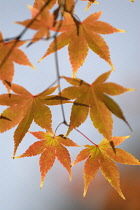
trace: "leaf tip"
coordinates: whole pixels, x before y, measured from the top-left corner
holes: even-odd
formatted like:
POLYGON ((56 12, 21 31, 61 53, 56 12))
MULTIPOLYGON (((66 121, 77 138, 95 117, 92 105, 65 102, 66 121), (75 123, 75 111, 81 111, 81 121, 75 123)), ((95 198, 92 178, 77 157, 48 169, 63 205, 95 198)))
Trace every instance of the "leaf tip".
POLYGON ((27 4, 27 7, 30 9, 34 8, 29 4, 27 4))
POLYGON ((76 75, 77 71, 73 71, 72 76, 72 78, 76 78, 76 75))
POLYGON ((17 159, 21 158, 21 156, 12 156, 12 159, 17 159))
POLYGON ((102 10, 98 12, 100 15, 101 16, 104 10, 102 10))
POLYGON ((40 183, 40 189, 42 189, 44 182, 44 180, 41 180, 40 183))
POLYGON ((111 66, 112 67, 111 71, 115 71, 116 70, 114 65, 112 63, 111 66))
POLYGON ((72 168, 75 164, 75 160, 71 165, 72 168))
POLYGON ((94 2, 94 4, 99 4, 96 0, 92 2, 92 0, 91 2, 90 0, 86 7, 84 11, 86 12, 91 6, 94 2))
POLYGON ((126 33, 126 30, 119 29, 118 28, 119 32, 124 33, 126 33))
POLYGON ((132 136, 130 135, 126 136, 125 135, 125 139, 130 138, 132 136))
POLYGON ((70 174, 69 177, 70 183, 72 180, 72 174, 70 174))
POLYGON ((126 199, 123 194, 122 192, 120 195, 122 198, 122 199, 126 200, 126 199))
POLYGON ((128 88, 128 91, 135 91, 137 89, 133 88, 128 88))
POLYGON ((31 65, 31 68, 34 70, 36 70, 36 67, 33 65, 31 65))
POLYGON ((38 61, 38 63, 42 61, 43 59, 44 58, 40 58, 38 61))
POLYGON ((86 197, 87 189, 84 189, 83 196, 84 197, 86 197))

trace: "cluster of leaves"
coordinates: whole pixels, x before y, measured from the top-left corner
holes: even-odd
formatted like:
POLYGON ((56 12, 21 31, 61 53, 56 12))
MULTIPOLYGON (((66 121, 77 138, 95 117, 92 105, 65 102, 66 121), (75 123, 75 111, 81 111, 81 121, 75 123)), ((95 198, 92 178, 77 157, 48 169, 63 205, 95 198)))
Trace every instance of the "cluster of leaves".
MULTIPOLYGON (((114 68, 112 61, 111 61, 109 48, 107 44, 100 34, 109 34, 117 32, 125 32, 124 30, 118 29, 105 22, 99 20, 102 12, 93 13, 82 22, 74 15, 75 4, 74 0, 35 0, 33 6, 29 6, 32 17, 22 22, 15 22, 24 26, 24 29, 19 36, 11 40, 4 40, 0 32, 0 79, 7 88, 8 93, 0 95, 0 105, 5 106, 9 106, 0 114, 0 133, 4 132, 18 125, 14 133, 14 149, 13 158, 29 157, 41 154, 40 159, 40 168, 41 178, 40 187, 42 187, 47 172, 52 167, 56 157, 67 170, 71 180, 71 167, 77 163, 86 159, 84 167, 84 179, 85 183, 84 192, 85 197, 89 185, 96 174, 99 168, 104 176, 116 190, 124 200, 124 196, 120 190, 119 173, 113 161, 119 162, 123 164, 140 165, 139 161, 127 152, 115 147, 129 137, 112 137, 113 122, 112 113, 122 120, 130 127, 120 107, 110 96, 119 95, 128 91, 132 91, 133 89, 124 87, 112 82, 106 82, 114 68), (14 62, 23 65, 27 65, 34 68, 24 53, 18 48, 27 41, 21 41, 22 35, 29 29, 36 30, 35 34, 29 43, 29 45, 42 39, 46 41, 51 38, 54 39, 40 61, 52 53, 56 53, 56 60, 53 62, 57 62, 57 51, 68 45, 69 58, 72 69, 72 78, 68 77, 60 76, 59 67, 57 63, 58 85, 49 87, 45 90, 37 95, 33 95, 22 86, 12 83, 14 75, 14 62), (105 60, 110 65, 111 70, 102 74, 91 84, 89 84, 83 80, 76 78, 76 74, 80 67, 84 62, 88 53, 89 48, 101 58, 105 60), (93 145, 85 145, 83 150, 79 154, 72 165, 70 155, 66 147, 72 146, 77 147, 76 143, 67 137, 73 129, 78 131, 93 145), (104 138, 98 146, 89 139, 81 132, 77 129, 87 118, 89 114, 94 127, 102 134, 104 138), (60 105, 62 109, 63 122, 59 124, 58 127, 63 123, 68 127, 66 134, 61 134, 56 136, 52 129, 52 113, 49 107, 53 105, 60 105), (45 131, 29 132, 40 140, 33 143, 21 156, 16 156, 16 152, 19 145, 28 131, 33 121, 45 131), (71 103, 72 107, 70 117, 70 122, 67 124, 63 107, 65 103, 71 103), (60 84, 60 78, 65 80, 71 85, 61 91, 60 84), (51 95, 58 88, 60 94, 51 95), (52 38, 50 32, 55 32, 52 38)), ((87 8, 93 3, 97 4, 98 2, 94 0, 89 0, 87 8)))

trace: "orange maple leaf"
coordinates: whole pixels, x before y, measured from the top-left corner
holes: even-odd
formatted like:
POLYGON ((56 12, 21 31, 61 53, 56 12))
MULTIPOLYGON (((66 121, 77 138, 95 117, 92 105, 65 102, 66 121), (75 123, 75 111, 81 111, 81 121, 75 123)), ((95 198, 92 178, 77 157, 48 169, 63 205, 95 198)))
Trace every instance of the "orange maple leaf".
POLYGON ((72 13, 74 8, 74 2, 75 4, 74 0, 64 0, 66 1, 62 0, 35 0, 34 5, 34 7, 38 7, 38 2, 40 5, 40 2, 48 3, 47 5, 48 9, 52 9, 53 5, 54 6, 57 2, 60 8, 60 10, 65 11, 72 13))
POLYGON ((15 94, 10 93, 10 95, 8 94, 4 94, 0 95, 0 105, 1 105, 11 106, 4 110, 2 114, 5 117, 0 118, 0 131, 1 133, 6 131, 12 128, 18 124, 19 124, 15 131, 14 136, 14 155, 16 151, 23 138, 27 132, 33 120, 37 124, 41 127, 52 132, 52 126, 51 128, 52 119, 52 115, 50 110, 48 106, 45 105, 55 105, 63 103, 65 101, 63 97, 61 97, 53 95, 49 96, 51 94, 56 90, 57 86, 55 87, 49 88, 44 91, 43 92, 36 95, 33 95, 24 88, 23 87, 16 84, 12 84, 10 88, 15 94), (9 119, 10 120, 5 120, 5 118, 9 119))
POLYGON ((41 154, 40 159, 39 166, 40 164, 40 171, 41 175, 40 188, 42 188, 44 181, 45 177, 47 173, 53 165, 56 157, 64 167, 65 167, 69 174, 71 181, 72 176, 71 169, 71 161, 70 156, 68 150, 63 146, 74 146, 78 147, 78 145, 68 138, 61 135, 55 136, 53 132, 46 132, 40 131, 36 132, 29 132, 37 138, 42 140, 34 143, 21 155, 14 158, 18 158, 34 156, 41 154))
MULTIPOLYGON (((93 3, 96 4, 100 4, 95 0, 80 0, 83 1, 88 1, 88 3, 85 10, 86 11, 90 8, 93 3)), ((134 0, 130 0, 128 1, 134 2, 134 0)))
POLYGON ((34 67, 30 62, 27 57, 24 53, 24 52, 19 49, 18 48, 27 42, 25 41, 18 40, 14 40, 6 42, 3 39, 2 33, 0 31, 0 80, 5 80, 9 82, 11 82, 13 78, 14 74, 14 62, 21 65, 26 65, 31 67, 34 68, 34 67), (9 54, 10 52, 12 53, 11 54, 9 54), (11 52, 11 48, 12 50, 12 52, 11 52))
POLYGON ((99 34, 110 34, 116 32, 124 32, 123 30, 117 29, 105 22, 99 21, 97 21, 101 15, 102 13, 103 12, 99 12, 92 14, 88 17, 82 22, 79 21, 74 17, 70 14, 65 12, 64 15, 64 20, 60 21, 57 21, 57 22, 53 30, 58 30, 59 27, 59 32, 64 32, 57 36, 56 38, 50 45, 47 51, 44 55, 40 60, 40 61, 46 57, 48 55, 55 52, 55 51, 60 49, 67 45, 68 45, 68 49, 70 62, 72 66, 73 76, 75 77, 77 72, 79 68, 83 64, 88 53, 89 48, 97 54, 103 59, 107 62, 108 62, 112 69, 114 68, 111 60, 108 46, 104 40, 99 34))
POLYGON ((32 16, 32 18, 30 19, 28 19, 22 22, 18 21, 14 22, 20 24, 24 26, 37 31, 33 37, 31 41, 32 42, 36 42, 45 37, 48 39, 50 36, 50 30, 52 27, 54 23, 54 15, 49 13, 49 7, 48 9, 47 5, 41 13, 40 11, 44 4, 44 1, 38 1, 36 5, 36 7, 29 6, 32 16), (38 13, 39 15, 36 18, 36 16, 38 13), (32 24, 29 23, 33 22, 32 23, 32 24))
POLYGON ((96 4, 100 4, 95 0, 80 0, 83 1, 88 1, 88 3, 85 10, 86 11, 90 8, 93 3, 96 4))
MULTIPOLYGON (((129 153, 121 149, 117 148, 116 149, 116 155, 110 146, 107 139, 103 139, 99 145, 95 145, 93 146, 89 145, 85 145, 86 149, 84 149, 81 151, 72 165, 76 165, 75 164, 84 160, 87 159, 84 165, 84 191, 83 195, 86 196, 87 190, 89 186, 89 185, 95 176, 99 168, 104 176, 115 189, 124 200, 125 198, 120 188, 120 176, 117 168, 114 162, 112 161, 115 161, 123 164, 136 165, 140 165, 140 161, 138 160, 133 156, 129 153)), ((123 141, 129 137, 130 136, 126 136, 122 137, 112 137, 112 140, 114 144, 114 146, 116 146, 123 142, 123 141)))
POLYGON ((39 8, 40 4, 48 3, 47 4, 47 6, 45 6, 49 9, 53 9, 52 8, 56 3, 57 0, 35 0, 34 3, 34 5, 33 5, 35 8, 39 8))
MULTIPOLYGON (((32 16, 32 18, 24 21, 17 21, 14 23, 20 24, 26 27, 37 31, 33 37, 31 41, 32 42, 36 42, 45 37, 47 39, 49 39, 50 35, 50 31, 53 27, 55 24, 55 16, 55 11, 58 13, 59 9, 59 7, 57 11, 56 9, 53 14, 50 13, 49 9, 50 9, 56 4, 56 0, 51 1, 47 0, 48 1, 42 0, 35 0, 33 8, 32 6, 28 6, 30 9, 32 16), (42 7, 46 6, 45 7, 45 8, 42 7), (49 4, 46 4, 47 3, 49 4)), ((70 1, 66 1, 65 3, 61 0, 59 0, 58 3, 61 6, 63 6, 63 10, 67 11, 72 12, 74 7, 74 0, 70 1)))
POLYGON ((73 86, 66 88, 62 91, 61 95, 70 99, 76 99, 73 104, 71 113, 69 129, 68 130, 67 135, 75 128, 81 125, 86 119, 88 115, 88 114, 90 110, 90 117, 93 123, 93 124, 103 136, 109 140, 112 138, 112 132, 113 122, 111 114, 111 112, 121 119, 125 121, 128 124, 120 108, 115 101, 108 96, 108 95, 112 95, 112 96, 121 94, 127 91, 132 91, 133 89, 123 87, 115 83, 109 82, 105 82, 108 78, 110 74, 113 71, 108 71, 100 76, 91 84, 89 84, 84 81, 77 78, 74 78, 62 77, 73 86))

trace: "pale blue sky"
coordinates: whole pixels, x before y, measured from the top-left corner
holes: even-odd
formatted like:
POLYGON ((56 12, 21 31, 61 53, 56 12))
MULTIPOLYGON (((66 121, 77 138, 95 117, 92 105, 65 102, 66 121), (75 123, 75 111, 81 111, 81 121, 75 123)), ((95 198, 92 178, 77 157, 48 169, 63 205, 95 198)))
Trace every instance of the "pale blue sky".
MULTIPOLYGON (((1 150, 0 157, 0 209, 5 210, 67 210, 71 209, 76 210, 94 209, 89 206, 87 209, 87 202, 90 200, 87 193, 87 198, 83 199, 81 190, 77 199, 69 192, 69 188, 73 183, 69 184, 68 176, 66 170, 57 162, 48 174, 46 178, 44 186, 42 190, 39 189, 39 184, 40 178, 38 162, 40 156, 15 160, 11 158, 13 150, 13 135, 15 128, 5 133, 1 134, 0 141, 0 146, 1 150)), ((138 159, 140 155, 138 148, 140 144, 139 128, 140 110, 140 59, 139 55, 140 43, 140 11, 140 0, 135 0, 134 4, 126 0, 107 0, 105 1, 99 0, 100 4, 93 6, 86 12, 83 11, 87 3, 79 0, 75 12, 82 21, 89 15, 97 11, 104 10, 100 20, 107 22, 117 28, 123 29, 127 31, 126 33, 118 33, 103 36, 110 48, 111 53, 111 57, 116 69, 112 74, 109 80, 130 88, 136 88, 136 92, 131 92, 114 98, 119 104, 124 112, 127 119, 134 131, 132 138, 123 144, 125 149, 134 154, 135 151, 138 159)), ((56 79, 54 55, 50 55, 40 63, 36 63, 46 51, 48 45, 45 41, 41 41, 27 48, 23 47, 22 48, 28 56, 30 60, 36 68, 36 71, 28 67, 15 65, 15 76, 13 82, 22 85, 34 94, 41 92, 46 88, 56 79)), ((33 0, 26 0, 22 1, 12 0, 5 0, 1 2, 0 13, 0 30, 5 38, 11 37, 19 34, 24 27, 13 23, 15 21, 21 21, 30 18, 30 13, 26 5, 33 3, 33 0)), ((97 56, 91 50, 84 64, 79 70, 77 77, 81 78, 90 83, 98 76, 104 72, 110 70, 109 65, 97 56)), ((71 76, 71 70, 68 58, 67 47, 58 52, 59 57, 60 71, 61 75, 71 76)), ((101 142, 102 136, 94 129, 89 119, 79 129, 96 143, 101 142)), ((118 119, 114 118, 115 124, 114 135, 132 135, 125 123, 118 119)), ((62 121, 61 108, 51 107, 53 114, 53 129, 62 121)), ((24 152, 30 144, 37 140, 28 133, 19 148, 18 154, 24 152)), ((71 133, 70 138, 80 145, 88 144, 87 140, 75 132, 71 133)), ((79 152, 80 148, 70 148, 70 152, 73 160, 79 152)), ((35 31, 28 31, 23 38, 31 38, 35 31)), ((41 130, 38 126, 32 124, 30 131, 41 130)), ((58 131, 58 134, 65 132, 67 127, 61 126, 58 131)), ((94 203, 98 209, 99 207, 100 191, 98 197, 94 203)), ((65 109, 67 118, 69 114, 69 108, 66 104, 65 109)), ((0 83, 1 94, 7 92, 0 83)), ((77 169, 73 169, 73 178, 78 173, 77 169)), ((0 107, 1 112, 4 108, 0 107)), ((80 184, 83 186, 83 182, 80 184)), ((95 195, 93 195, 93 201, 95 195)), ((140 173, 140 168, 138 172, 140 173)))

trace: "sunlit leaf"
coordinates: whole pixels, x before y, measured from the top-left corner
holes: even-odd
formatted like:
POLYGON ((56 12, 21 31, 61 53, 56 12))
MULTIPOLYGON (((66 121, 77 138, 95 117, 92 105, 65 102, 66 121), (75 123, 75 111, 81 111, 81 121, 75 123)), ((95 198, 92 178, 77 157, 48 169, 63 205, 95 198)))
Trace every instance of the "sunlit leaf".
POLYGON ((90 113, 90 117, 93 123, 93 124, 103 136, 109 140, 112 138, 112 134, 113 122, 111 114, 112 113, 124 121, 129 125, 124 116, 123 113, 120 108, 119 105, 108 96, 109 95, 113 96, 121 94, 127 91, 131 91, 134 89, 126 88, 115 83, 109 82, 105 82, 109 76, 111 72, 112 71, 109 71, 101 75, 91 84, 89 84, 82 80, 76 78, 72 78, 64 77, 63 78, 73 86, 66 88, 62 91, 61 95, 70 99, 76 99, 73 104, 70 119, 70 123, 69 128, 67 134, 68 134, 75 128, 81 125, 86 119, 88 115, 88 113, 90 113))
MULTIPOLYGON (((10 106, 4 110, 1 116, 5 116, 0 118, 0 131, 1 133, 6 131, 12 128, 17 125, 19 125, 18 126, 15 131, 14 136, 14 145, 15 143, 14 152, 15 155, 16 150, 23 138, 27 132, 33 120, 37 124, 41 127, 47 130, 52 131, 52 115, 50 109, 47 105, 57 105, 67 101, 65 97, 65 100, 59 96, 59 97, 54 100, 50 98, 50 94, 54 92, 56 90, 57 86, 55 87, 49 88, 44 91, 43 92, 36 95, 33 95, 24 88, 21 86, 14 84, 12 84, 10 88, 15 94, 11 93, 10 96, 7 94, 0 95, 0 105, 3 105, 10 106), (9 119, 10 120, 5 120, 5 119, 9 119)), ((52 98, 56 96, 51 96, 52 98)))
MULTIPOLYGON (((121 149, 117 148, 116 149, 116 155, 110 146, 107 139, 103 139, 101 143, 98 145, 92 145, 94 146, 89 145, 85 145, 86 148, 81 151, 76 158, 76 159, 72 165, 74 166, 75 164, 84 160, 86 160, 84 166, 84 195, 85 197, 89 186, 89 185, 95 176, 98 170, 99 169, 100 169, 102 174, 115 189, 124 200, 125 198, 120 187, 120 176, 117 168, 114 162, 112 161, 115 161, 124 164, 136 165, 140 165, 140 161, 135 158, 134 156, 127 152, 121 149)), ((125 137, 112 137, 112 142, 113 140, 114 145, 118 145, 118 144, 123 142, 124 140, 128 138, 128 136, 123 136, 125 137)))
POLYGON ((70 14, 65 12, 64 15, 64 20, 60 21, 59 22, 58 20, 53 30, 61 32, 64 32, 59 35, 56 38, 50 45, 47 51, 44 55, 40 60, 40 61, 46 57, 48 55, 55 52, 55 51, 60 49, 67 45, 68 45, 68 49, 70 62, 72 67, 73 76, 75 77, 78 70, 83 64, 88 53, 89 48, 107 62, 108 62, 112 69, 114 68, 111 60, 108 46, 104 40, 99 34, 111 34, 115 32, 123 32, 125 31, 115 28, 106 22, 98 21, 102 13, 103 12, 99 12, 92 14, 83 21, 81 22, 75 18, 75 17, 70 14))
POLYGON ((16 63, 22 65, 26 65, 31 67, 34 68, 34 66, 32 65, 27 57, 23 51, 18 48, 27 42, 26 41, 14 40, 6 42, 3 39, 2 33, 0 31, 0 80, 5 80, 9 82, 12 82, 14 74, 14 63, 16 63))
POLYGON ((78 145, 68 138, 61 135, 57 136, 55 136, 53 132, 46 132, 40 131, 38 132, 30 132, 32 135, 41 140, 34 143, 21 155, 15 158, 29 157, 41 154, 39 163, 40 165, 40 171, 41 175, 40 188, 42 188, 44 181, 45 177, 47 173, 53 165, 56 158, 58 159, 61 164, 65 167, 69 174, 70 179, 70 181, 72 177, 71 166, 71 162, 70 155, 68 151, 64 146, 75 146, 77 147, 78 145))

